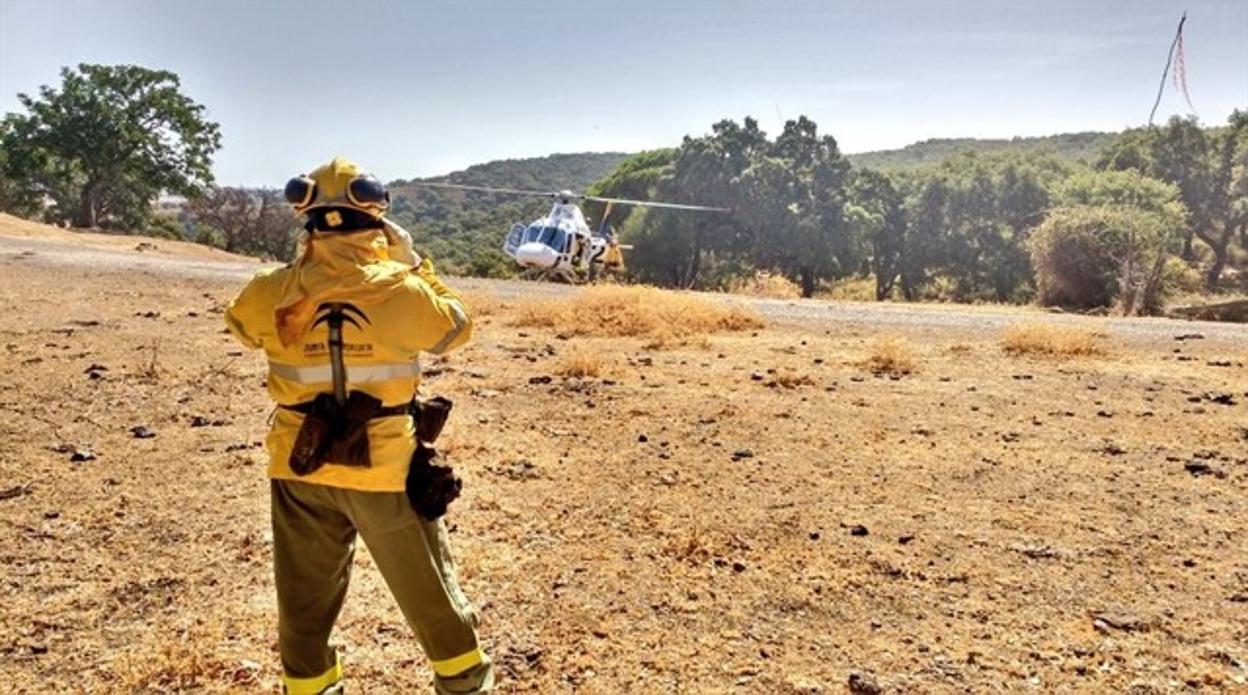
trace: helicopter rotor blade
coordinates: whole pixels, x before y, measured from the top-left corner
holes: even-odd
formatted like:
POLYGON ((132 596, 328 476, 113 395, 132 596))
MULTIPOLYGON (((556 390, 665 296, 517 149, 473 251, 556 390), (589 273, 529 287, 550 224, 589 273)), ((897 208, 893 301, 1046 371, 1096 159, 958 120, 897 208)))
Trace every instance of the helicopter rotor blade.
MULTIPOLYGON (((439 182, 412 181, 407 185, 435 188, 513 195, 558 199, 563 193, 555 191, 541 191, 526 189, 518 189, 439 182)), ((612 198, 573 193, 572 197, 581 200, 624 205, 694 211, 729 212, 729 208, 678 203, 612 198)))
POLYGON ((724 212, 729 212, 729 208, 688 204, 647 201, 601 197, 597 196, 581 195, 581 199, 585 200, 625 205, 695 211, 724 212))
POLYGON ((423 187, 449 189, 524 196, 554 198, 558 196, 557 192, 502 188, 451 183, 447 182, 426 182, 414 181, 407 184, 423 187))

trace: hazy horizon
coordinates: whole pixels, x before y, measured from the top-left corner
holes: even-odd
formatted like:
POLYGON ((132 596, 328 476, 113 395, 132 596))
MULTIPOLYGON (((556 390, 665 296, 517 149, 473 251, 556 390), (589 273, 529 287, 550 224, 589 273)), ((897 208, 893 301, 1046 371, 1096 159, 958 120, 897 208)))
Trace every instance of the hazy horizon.
MULTIPOLYGON (((81 63, 133 63, 177 72, 187 94, 205 106, 224 134, 213 168, 221 184, 276 186, 338 153, 358 160, 386 179, 439 175, 487 161, 580 152, 628 152, 677 145, 683 135, 705 133, 716 120, 752 115, 772 134, 788 119, 807 114, 850 153, 890 149, 933 138, 1009 138, 1121 129, 1145 124, 1182 6, 1156 0, 1134 3, 885 2, 872 4, 791 2, 571 2, 361 3, 351 7, 326 2, 188 3, 117 0, 0 0, 0 112, 21 110, 15 95, 59 83, 59 69, 81 63)), ((1195 112, 1207 126, 1222 123, 1233 109, 1248 107, 1248 1, 1213 0, 1187 3, 1186 70, 1195 112)), ((1183 99, 1168 83, 1157 120, 1188 112, 1183 99)))

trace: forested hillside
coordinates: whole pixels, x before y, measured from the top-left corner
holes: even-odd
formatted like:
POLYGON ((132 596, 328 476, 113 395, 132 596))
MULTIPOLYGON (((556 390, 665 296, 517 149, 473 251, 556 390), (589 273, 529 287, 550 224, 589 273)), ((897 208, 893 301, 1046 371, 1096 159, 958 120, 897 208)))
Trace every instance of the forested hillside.
POLYGON ((1117 133, 1081 132, 1039 137, 1016 137, 1008 139, 948 138, 933 139, 917 142, 898 150, 885 150, 846 155, 847 159, 855 166, 887 171, 939 163, 954 155, 969 151, 985 153, 1008 152, 1032 154, 1049 153, 1063 160, 1091 163, 1118 137, 1117 133))
POLYGON ((529 222, 549 211, 549 200, 465 191, 440 190, 412 185, 416 180, 546 191, 567 189, 583 191, 596 181, 605 177, 630 155, 622 153, 575 153, 527 159, 501 160, 477 165, 444 176, 391 183, 392 217, 411 231, 418 246, 438 262, 440 267, 451 273, 498 277, 515 274, 514 264, 501 251, 502 237, 514 222, 529 222))
POLYGON ((554 154, 543 157, 499 160, 473 165, 464 170, 440 176, 405 181, 400 179, 390 184, 391 190, 409 191, 408 183, 416 181, 434 181, 521 189, 556 190, 569 187, 580 190, 613 170, 630 153, 606 152, 586 152, 582 153, 554 154))

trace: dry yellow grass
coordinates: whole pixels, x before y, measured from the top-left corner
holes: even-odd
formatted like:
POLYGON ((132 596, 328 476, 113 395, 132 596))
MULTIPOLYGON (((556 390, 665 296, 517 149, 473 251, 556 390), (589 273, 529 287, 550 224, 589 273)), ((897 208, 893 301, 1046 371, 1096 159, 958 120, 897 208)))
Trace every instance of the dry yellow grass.
POLYGON ((127 692, 162 692, 203 690, 215 685, 219 690, 223 684, 229 684, 229 690, 253 690, 262 688, 259 678, 261 665, 254 661, 228 661, 220 658, 219 653, 227 640, 218 630, 197 629, 183 632, 171 640, 167 634, 161 639, 145 643, 141 649, 125 652, 109 666, 117 683, 127 692))
POLYGON ((835 282, 816 292, 816 296, 823 299, 870 302, 876 301, 876 289, 874 279, 868 278, 855 279, 851 278, 835 282))
POLYGON ((709 333, 755 329, 763 326, 763 320, 751 310, 687 293, 673 292, 648 287, 626 286, 598 286, 581 289, 570 298, 529 301, 517 307, 512 322, 514 326, 549 328, 560 334, 570 336, 631 337, 647 339, 649 347, 705 343, 704 336, 709 333))
POLYGON ((779 299, 795 299, 801 296, 800 288, 794 283, 781 275, 760 272, 749 278, 744 278, 734 282, 730 289, 732 293, 764 298, 779 299))
POLYGON ((1091 331, 1080 329, 1054 326, 1050 324, 1033 323, 1013 325, 1006 328, 1001 337, 1001 344, 1004 351, 1011 355, 1039 355, 1060 357, 1083 356, 1097 356, 1106 354, 1106 349, 1099 343, 1097 334, 1091 331))
POLYGON ((600 376, 604 368, 604 362, 601 355, 580 345, 575 345, 570 349, 556 363, 554 370, 557 375, 566 377, 585 378, 591 378, 600 376))
POLYGON ((466 305, 471 316, 477 318, 491 316, 508 307, 493 291, 487 291, 462 292, 461 296, 466 305))
POLYGON ((786 389, 795 389, 802 386, 811 386, 815 383, 812 377, 808 374, 788 368, 781 368, 776 370, 768 385, 777 386, 786 389))
POLYGON ((872 344, 870 353, 862 364, 874 374, 881 375, 900 376, 909 374, 917 370, 917 361, 909 344, 903 339, 893 336, 886 336, 876 339, 872 344))

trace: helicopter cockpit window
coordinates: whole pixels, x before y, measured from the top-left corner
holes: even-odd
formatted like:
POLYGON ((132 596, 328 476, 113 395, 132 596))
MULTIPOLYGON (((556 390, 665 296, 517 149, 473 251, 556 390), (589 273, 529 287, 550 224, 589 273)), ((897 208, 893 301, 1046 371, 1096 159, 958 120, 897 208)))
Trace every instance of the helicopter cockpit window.
POLYGON ((538 241, 538 239, 542 232, 542 228, 538 225, 532 225, 527 230, 525 234, 524 241, 526 243, 530 243, 538 241))
POLYGON ((538 241, 543 244, 551 247, 558 251, 563 252, 566 246, 566 234, 560 227, 547 227, 542 230, 538 241))

